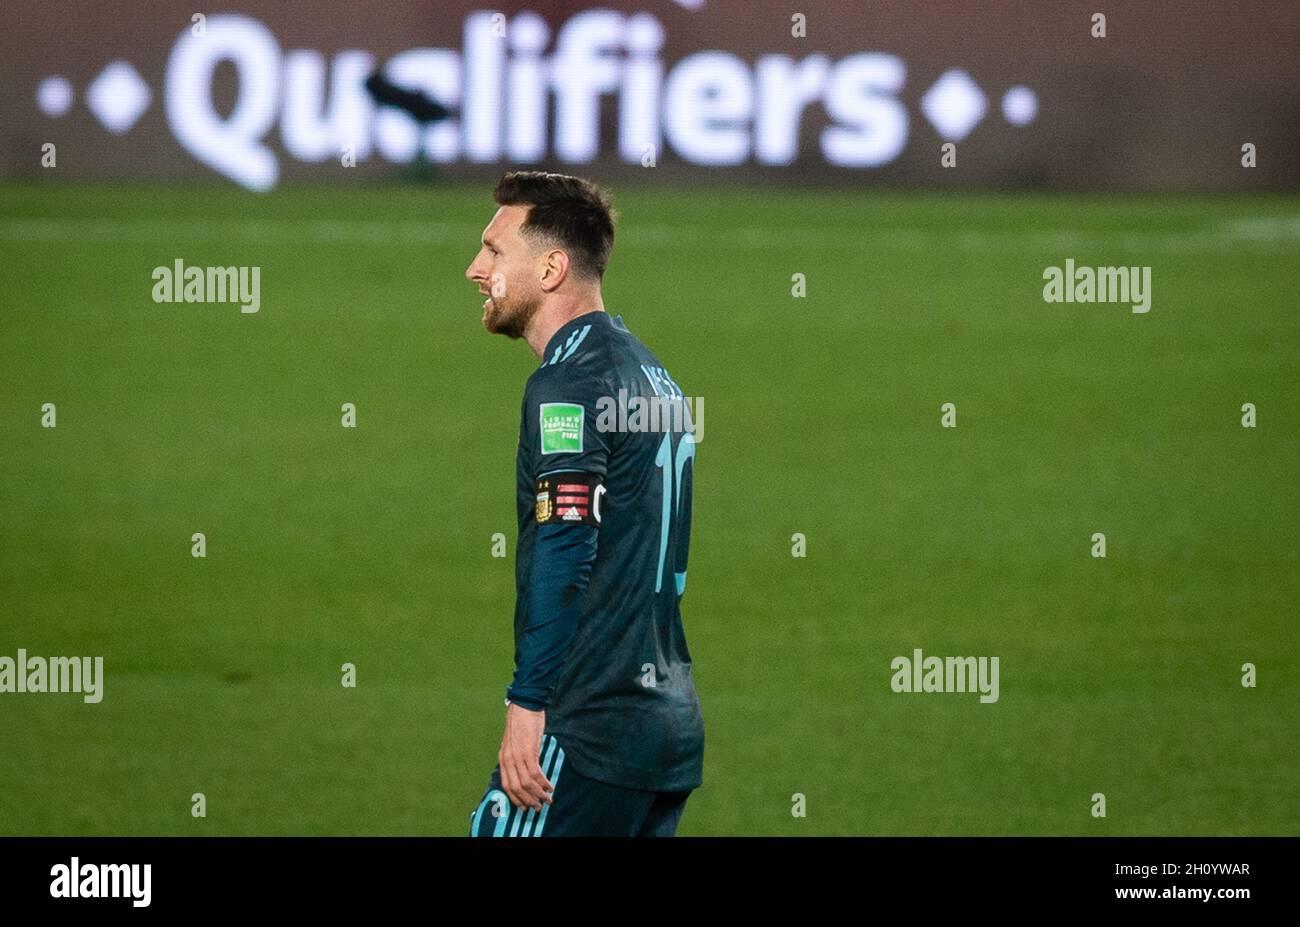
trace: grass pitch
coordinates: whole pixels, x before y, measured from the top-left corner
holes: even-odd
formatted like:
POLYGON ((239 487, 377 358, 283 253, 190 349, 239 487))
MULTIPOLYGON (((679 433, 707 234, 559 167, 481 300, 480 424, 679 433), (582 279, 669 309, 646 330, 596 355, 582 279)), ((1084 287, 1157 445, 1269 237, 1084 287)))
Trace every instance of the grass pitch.
MULTIPOLYGON (((681 834, 1300 834, 1300 630, 1300 312, 1300 199, 614 189, 621 220, 604 296, 706 409, 684 617, 706 724, 705 784, 688 802, 681 834), (924 653, 1000 657, 1000 698, 891 692, 891 659, 924 653), (1065 263, 1152 267, 1152 306, 1044 303, 1042 271, 1065 263), (944 402, 956 404, 957 428, 939 427, 944 402), (1090 556, 1094 532, 1106 533, 1107 558, 1090 556), (1241 427, 1245 402, 1257 405, 1258 428, 1241 427), (807 296, 791 297, 792 274, 806 274, 807 296), (792 534, 806 535, 807 557, 791 557, 792 534), (1106 818, 1091 816, 1094 792, 1106 795, 1106 818), (1246 662, 1257 666, 1258 686, 1240 684, 1246 662)), ((106 677, 101 704, 73 695, 0 694, 0 834, 464 834, 496 758, 512 664, 514 458, 522 384, 537 363, 525 346, 485 334, 477 292, 462 276, 493 209, 489 187, 288 189, 260 198, 227 187, 0 186, 0 655, 103 655, 106 677), (175 262, 261 267, 261 308, 152 302, 152 270, 175 262), (358 428, 340 427, 341 403, 356 403, 358 428), (507 535, 510 557, 491 557, 493 533, 507 535), (207 558, 190 557, 192 533, 206 534, 207 558), (45 402, 57 405, 57 428, 39 427, 45 402), (357 688, 340 686, 340 666, 356 664, 357 688), (190 816, 193 794, 206 796, 207 818, 190 816)))

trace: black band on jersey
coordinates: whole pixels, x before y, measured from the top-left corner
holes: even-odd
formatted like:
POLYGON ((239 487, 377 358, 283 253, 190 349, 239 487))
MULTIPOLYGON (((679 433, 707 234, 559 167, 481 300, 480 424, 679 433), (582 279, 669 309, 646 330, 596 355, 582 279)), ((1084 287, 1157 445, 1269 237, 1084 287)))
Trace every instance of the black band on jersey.
POLYGON ((598 526, 600 522, 600 497, 604 493, 603 478, 597 474, 580 471, 552 473, 538 478, 536 494, 536 520, 538 524, 567 523, 598 526))

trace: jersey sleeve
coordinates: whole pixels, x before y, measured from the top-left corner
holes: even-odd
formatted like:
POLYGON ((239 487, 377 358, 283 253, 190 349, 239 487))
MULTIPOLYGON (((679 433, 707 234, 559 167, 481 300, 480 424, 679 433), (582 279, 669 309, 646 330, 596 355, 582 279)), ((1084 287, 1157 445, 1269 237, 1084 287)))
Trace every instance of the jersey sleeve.
POLYGON ((523 431, 533 467, 533 478, 555 471, 585 471, 603 478, 606 474, 612 435, 601 428, 603 407, 613 402, 606 385, 592 377, 559 375, 562 367, 531 383, 525 394, 523 431))
POLYGON ((609 460, 611 435, 598 427, 601 399, 608 392, 595 380, 549 374, 543 381, 531 383, 525 394, 521 435, 536 490, 536 520, 538 524, 529 580, 525 593, 527 618, 519 644, 514 678, 507 690, 507 698, 530 710, 546 709, 583 609, 592 567, 597 554, 600 498, 609 460))
POLYGON ((518 650, 515 675, 507 691, 507 698, 532 711, 544 710, 548 706, 583 609, 593 564, 597 553, 597 529, 588 525, 556 523, 539 526, 534 552, 534 565, 527 590, 527 622, 518 650))
POLYGON ((532 383, 526 391, 521 429, 536 493, 536 521, 540 525, 575 523, 598 527, 600 522, 600 503, 614 435, 604 427, 609 416, 602 414, 613 402, 607 386, 595 378, 564 376, 549 371, 547 376, 532 383))

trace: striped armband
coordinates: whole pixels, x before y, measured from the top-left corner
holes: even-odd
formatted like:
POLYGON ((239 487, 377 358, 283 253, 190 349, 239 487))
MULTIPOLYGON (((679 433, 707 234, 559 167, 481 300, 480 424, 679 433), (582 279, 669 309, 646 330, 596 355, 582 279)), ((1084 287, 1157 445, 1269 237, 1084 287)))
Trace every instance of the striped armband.
POLYGON ((568 523, 598 526, 601 520, 600 501, 605 490, 602 477, 594 473, 572 471, 549 474, 538 478, 536 485, 536 520, 537 524, 568 523))

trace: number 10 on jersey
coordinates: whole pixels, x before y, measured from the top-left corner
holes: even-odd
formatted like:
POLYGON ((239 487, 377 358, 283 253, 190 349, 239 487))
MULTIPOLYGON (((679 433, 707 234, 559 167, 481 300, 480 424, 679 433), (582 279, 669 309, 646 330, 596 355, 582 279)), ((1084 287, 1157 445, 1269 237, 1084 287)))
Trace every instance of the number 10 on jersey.
POLYGON ((655 463, 662 471, 662 509, 659 563, 656 575, 655 593, 661 590, 666 566, 670 532, 675 538, 673 562, 676 593, 680 597, 685 590, 691 507, 691 486, 696 443, 693 434, 679 431, 680 437, 675 453, 672 444, 673 432, 666 433, 656 455, 655 463), (686 516, 684 522, 681 516, 683 499, 686 499, 686 516), (685 468, 689 461, 690 469, 685 468))

